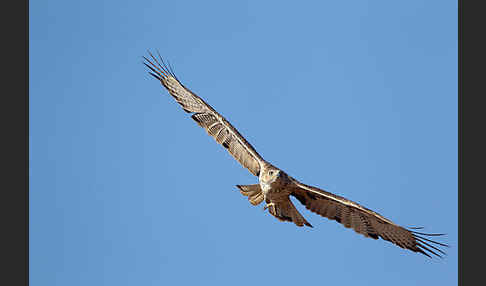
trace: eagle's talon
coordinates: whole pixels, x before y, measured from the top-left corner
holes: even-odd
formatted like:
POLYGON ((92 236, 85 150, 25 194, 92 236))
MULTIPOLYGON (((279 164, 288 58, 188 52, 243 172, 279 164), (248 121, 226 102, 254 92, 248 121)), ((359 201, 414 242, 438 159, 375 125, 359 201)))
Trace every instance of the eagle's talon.
POLYGON ((275 207, 275 204, 273 203, 269 203, 265 205, 263 209, 264 211, 270 207, 273 206, 275 207))

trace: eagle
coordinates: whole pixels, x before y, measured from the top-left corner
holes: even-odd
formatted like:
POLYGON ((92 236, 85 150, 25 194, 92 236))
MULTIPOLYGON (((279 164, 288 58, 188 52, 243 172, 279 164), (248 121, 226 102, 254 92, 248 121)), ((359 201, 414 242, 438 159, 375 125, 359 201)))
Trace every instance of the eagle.
POLYGON ((431 257, 434 255, 441 258, 446 253, 438 247, 448 247, 448 245, 426 238, 432 236, 440 236, 445 234, 438 234, 418 232, 422 227, 412 227, 406 228, 396 224, 379 214, 357 203, 326 191, 300 182, 283 171, 265 160, 255 149, 226 119, 200 97, 184 86, 178 79, 170 65, 165 63, 159 53, 157 58, 149 51, 150 58, 143 56, 145 66, 149 69, 148 73, 159 81, 182 108, 186 112, 191 114, 191 118, 221 145, 244 167, 252 174, 258 177, 259 183, 250 185, 236 185, 242 195, 246 196, 251 204, 256 206, 265 201, 264 209, 280 221, 293 223, 300 227, 304 226, 313 227, 301 214, 296 208, 291 200, 290 195, 294 197, 309 210, 321 216, 337 222, 348 228, 352 228, 355 232, 376 240, 380 238, 390 242, 402 248, 431 257))

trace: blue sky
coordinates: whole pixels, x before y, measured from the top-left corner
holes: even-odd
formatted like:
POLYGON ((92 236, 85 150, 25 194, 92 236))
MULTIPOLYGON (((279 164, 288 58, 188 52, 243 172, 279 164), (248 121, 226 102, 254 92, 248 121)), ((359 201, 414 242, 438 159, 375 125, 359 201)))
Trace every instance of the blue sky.
POLYGON ((311 283, 315 285, 457 285, 457 214, 457 1, 129 1, 30 1, 30 285, 229 285, 293 285, 311 283), (266 159, 299 180, 353 200, 404 226, 425 226, 425 231, 448 233, 440 240, 451 245, 444 259, 429 259, 381 240, 372 240, 297 206, 314 228, 300 228, 276 220, 259 207, 252 206, 236 189, 235 184, 253 184, 258 181, 188 117, 156 80, 149 76, 141 62, 148 49, 157 50, 170 61, 181 81, 227 118, 266 159))

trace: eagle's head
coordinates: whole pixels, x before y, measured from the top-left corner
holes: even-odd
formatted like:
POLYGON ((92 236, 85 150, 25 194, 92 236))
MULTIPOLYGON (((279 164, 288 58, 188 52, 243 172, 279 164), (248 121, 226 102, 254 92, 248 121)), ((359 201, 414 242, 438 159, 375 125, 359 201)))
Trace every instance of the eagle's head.
POLYGON ((271 166, 266 167, 268 168, 264 168, 260 174, 259 179, 262 184, 271 188, 276 188, 285 186, 288 183, 289 179, 286 173, 278 168, 271 166))

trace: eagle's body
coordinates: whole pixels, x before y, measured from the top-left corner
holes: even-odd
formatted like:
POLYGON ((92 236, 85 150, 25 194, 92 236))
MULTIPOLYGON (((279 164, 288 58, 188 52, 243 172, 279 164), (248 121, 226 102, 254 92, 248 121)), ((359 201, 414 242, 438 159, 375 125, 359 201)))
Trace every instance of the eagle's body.
POLYGON ((146 58, 146 66, 151 70, 150 74, 158 79, 185 111, 192 114, 192 118, 203 128, 241 164, 259 179, 259 183, 251 185, 237 185, 241 193, 247 197, 251 204, 258 205, 264 201, 265 205, 264 209, 268 209, 269 213, 281 221, 293 222, 297 226, 312 226, 298 211, 290 199, 292 195, 308 209, 324 217, 338 222, 362 235, 376 239, 381 238, 391 242, 403 248, 429 256, 428 252, 435 255, 440 256, 437 252, 446 253, 429 243, 443 246, 447 245, 422 237, 440 235, 422 233, 407 229, 398 225, 378 214, 354 202, 321 189, 303 184, 263 159, 249 142, 222 116, 203 100, 181 84, 174 74, 162 61, 162 65, 150 54, 154 62, 146 58))

